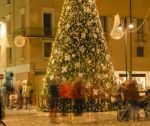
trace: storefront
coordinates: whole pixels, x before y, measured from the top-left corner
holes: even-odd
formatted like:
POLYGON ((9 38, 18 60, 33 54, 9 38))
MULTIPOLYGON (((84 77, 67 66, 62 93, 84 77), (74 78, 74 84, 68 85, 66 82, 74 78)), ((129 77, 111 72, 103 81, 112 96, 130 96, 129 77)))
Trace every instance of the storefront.
MULTIPOLYGON (((138 89, 141 90, 145 90, 147 86, 146 83, 146 74, 132 74, 132 79, 137 81, 138 85, 138 89)), ((117 78, 117 84, 121 84, 122 82, 126 81, 126 74, 119 74, 119 76, 117 78)))

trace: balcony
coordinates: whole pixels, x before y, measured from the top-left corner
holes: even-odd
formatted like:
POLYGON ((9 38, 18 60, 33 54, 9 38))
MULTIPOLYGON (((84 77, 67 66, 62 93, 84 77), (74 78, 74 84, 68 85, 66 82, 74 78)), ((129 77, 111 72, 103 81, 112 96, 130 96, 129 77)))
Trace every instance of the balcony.
POLYGON ((14 36, 23 35, 21 36, 30 37, 43 37, 54 38, 55 37, 56 29, 48 30, 48 33, 46 29, 46 33, 45 35, 45 30, 42 28, 34 28, 30 27, 32 28, 23 28, 19 29, 14 32, 14 36))
POLYGON ((136 33, 136 44, 139 45, 144 45, 145 44, 147 35, 142 33, 138 34, 140 33, 136 33))

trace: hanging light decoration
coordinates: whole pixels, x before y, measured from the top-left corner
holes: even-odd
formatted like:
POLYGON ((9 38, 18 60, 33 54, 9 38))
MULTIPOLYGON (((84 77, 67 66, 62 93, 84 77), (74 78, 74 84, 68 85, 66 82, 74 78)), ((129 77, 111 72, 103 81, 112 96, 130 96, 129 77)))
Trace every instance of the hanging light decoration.
POLYGON ((21 36, 16 36, 14 40, 15 45, 18 47, 23 47, 25 44, 25 37, 21 36))
POLYGON ((120 26, 121 23, 120 23, 120 18, 118 14, 117 15, 115 15, 114 24, 109 36, 110 35, 113 39, 121 39, 124 35, 123 29, 120 26), (120 27, 120 28, 119 27, 120 27))

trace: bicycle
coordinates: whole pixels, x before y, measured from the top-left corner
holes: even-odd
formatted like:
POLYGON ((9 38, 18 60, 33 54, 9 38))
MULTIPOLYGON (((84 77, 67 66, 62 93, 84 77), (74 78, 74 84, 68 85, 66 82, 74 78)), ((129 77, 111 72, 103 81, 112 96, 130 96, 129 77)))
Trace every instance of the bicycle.
POLYGON ((0 126, 7 126, 1 119, 0 121, 0 126))

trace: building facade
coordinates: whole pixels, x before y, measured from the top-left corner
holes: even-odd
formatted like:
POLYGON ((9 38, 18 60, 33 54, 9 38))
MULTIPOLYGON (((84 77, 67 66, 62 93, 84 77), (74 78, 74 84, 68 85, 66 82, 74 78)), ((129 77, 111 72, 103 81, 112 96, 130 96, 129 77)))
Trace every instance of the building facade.
POLYGON ((144 1, 140 0, 135 0, 127 1, 122 1, 116 0, 112 1, 108 0, 107 1, 103 0, 99 1, 97 0, 97 7, 99 11, 100 16, 104 16, 105 17, 104 30, 106 34, 106 38, 108 39, 108 44, 112 58, 112 59, 116 73, 117 79, 119 82, 126 79, 126 72, 127 70, 128 76, 127 80, 128 78, 129 80, 129 73, 131 74, 132 72, 132 78, 137 80, 139 85, 139 88, 143 89, 149 88, 150 78, 150 69, 149 64, 150 58, 150 54, 149 50, 150 46, 149 42, 150 40, 150 36, 149 32, 150 28, 149 14, 150 10, 150 2, 147 0, 144 1), (122 39, 120 39, 116 40, 111 37, 109 33, 111 32, 114 22, 114 15, 115 15, 119 13, 122 24, 124 24, 126 18, 126 21, 127 27, 131 20, 134 26, 131 32, 128 28, 123 29, 125 33, 126 29, 127 29, 126 36, 124 35, 122 39))
MULTIPOLYGON (((48 60, 48 58, 50 55, 51 47, 55 37, 57 26, 61 12, 63 0, 23 0, 24 1, 16 0, 4 0, 0 2, 0 64, 0 74, 4 75, 4 79, 2 79, 2 84, 6 81, 11 85, 15 86, 17 82, 21 82, 27 80, 31 83, 34 89, 34 94, 36 98, 35 103, 38 104, 38 99, 42 86, 42 79, 46 72, 48 60)), ((132 73, 132 77, 138 81, 140 88, 148 88, 150 85, 150 35, 150 19, 149 21, 150 16, 149 11, 150 5, 150 1, 146 0, 145 1, 139 0, 131 0, 131 9, 130 6, 129 1, 112 0, 96 0, 97 6, 101 19, 108 44, 116 74, 116 78, 118 83, 126 79, 126 73, 132 73), (124 24, 125 18, 128 25, 130 22, 130 16, 132 16, 132 21, 134 25, 132 34, 129 32, 122 38, 118 40, 113 39, 110 35, 114 22, 114 15, 119 14, 121 20, 124 24)))
POLYGON ((40 92, 41 87, 42 89, 42 79, 45 74, 51 47, 51 43, 53 42, 56 30, 57 22, 54 21, 57 19, 57 12, 56 14, 55 4, 54 0, 51 1, 47 0, 43 2, 42 0, 38 1, 32 0, 22 0, 24 1, 16 0, 4 0, 0 2, 0 31, 1 35, 0 38, 1 48, 0 69, 0 73, 5 76, 2 80, 2 85, 5 81, 15 87, 17 83, 26 82, 23 80, 28 80, 32 85, 34 89, 34 94, 36 98, 35 103, 37 104, 38 99, 40 92))

